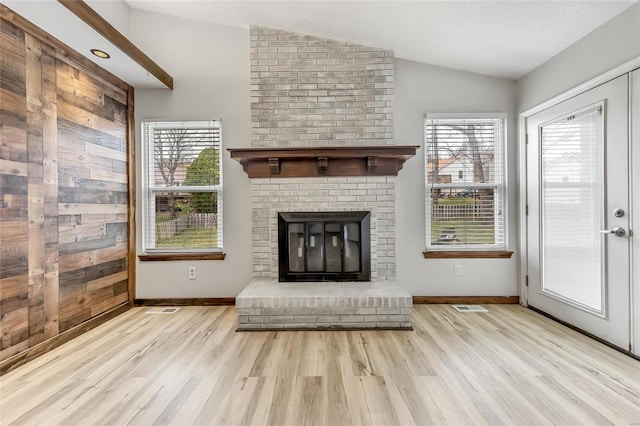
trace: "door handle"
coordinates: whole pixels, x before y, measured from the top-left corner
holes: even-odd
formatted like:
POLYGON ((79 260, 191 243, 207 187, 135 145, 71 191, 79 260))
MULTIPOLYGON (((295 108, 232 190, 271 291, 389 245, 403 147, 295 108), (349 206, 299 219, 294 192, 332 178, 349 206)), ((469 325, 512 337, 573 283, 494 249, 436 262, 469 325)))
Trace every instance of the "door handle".
POLYGON ((620 227, 616 227, 610 230, 601 230, 600 233, 607 234, 612 234, 618 237, 622 237, 626 234, 625 229, 624 229, 620 227))

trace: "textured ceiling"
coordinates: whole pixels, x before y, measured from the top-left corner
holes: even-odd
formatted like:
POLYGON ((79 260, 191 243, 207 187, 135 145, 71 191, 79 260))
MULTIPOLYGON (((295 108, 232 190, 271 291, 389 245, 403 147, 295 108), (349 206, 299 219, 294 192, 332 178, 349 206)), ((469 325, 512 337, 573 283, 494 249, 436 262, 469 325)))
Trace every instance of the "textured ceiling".
POLYGON ((171 0, 165 1, 125 0, 131 7, 185 18, 211 22, 221 25, 246 28, 252 24, 269 26, 297 32, 394 50, 396 57, 457 69, 513 79, 521 77, 633 4, 638 1, 387 1, 203 1, 171 0))

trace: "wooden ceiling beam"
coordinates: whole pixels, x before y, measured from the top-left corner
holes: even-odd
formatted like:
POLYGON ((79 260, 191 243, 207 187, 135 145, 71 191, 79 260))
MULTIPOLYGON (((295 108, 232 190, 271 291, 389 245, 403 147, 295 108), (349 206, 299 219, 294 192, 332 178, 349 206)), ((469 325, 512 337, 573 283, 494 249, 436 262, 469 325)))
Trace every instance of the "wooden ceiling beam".
POLYGON ((81 0, 58 0, 58 2, 104 37, 160 81, 168 88, 173 90, 173 77, 170 75, 150 58, 114 27, 86 3, 81 0))

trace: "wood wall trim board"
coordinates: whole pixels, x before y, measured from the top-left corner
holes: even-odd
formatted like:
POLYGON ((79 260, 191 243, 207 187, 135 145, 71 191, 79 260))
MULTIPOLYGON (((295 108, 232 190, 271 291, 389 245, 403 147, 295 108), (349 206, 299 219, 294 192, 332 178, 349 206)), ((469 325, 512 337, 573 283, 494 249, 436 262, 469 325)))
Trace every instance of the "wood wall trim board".
POLYGON ((128 199, 128 294, 130 306, 134 306, 134 301, 136 293, 136 218, 135 214, 136 206, 135 200, 136 192, 136 172, 135 149, 135 141, 134 88, 130 86, 127 95, 127 108, 127 153, 128 199))
POLYGON ((226 253, 186 253, 182 254, 174 253, 169 253, 165 254, 141 254, 137 256, 140 261, 184 261, 207 260, 224 260, 226 256, 226 253))
POLYGON ((128 84, 91 61, 78 52, 64 44, 59 40, 16 13, 4 5, 0 3, 0 18, 4 19, 26 32, 37 38, 44 43, 53 47, 61 56, 69 58, 86 69, 91 72, 119 88, 123 90, 127 90, 128 84))
POLYGON ((129 304, 125 303, 90 319, 43 342, 29 348, 1 362, 0 363, 0 376, 1 376, 30 361, 40 356, 73 339, 129 310, 130 308, 129 304))
POLYGON ((478 259, 501 258, 511 258, 514 252, 510 251, 441 251, 430 251, 428 250, 423 252, 424 259, 478 259))
POLYGON ((222 298, 166 298, 144 299, 135 299, 135 306, 235 306, 235 297, 224 297, 222 298))
POLYGON ((81 0, 57 0, 66 8, 104 37, 146 70, 157 78, 169 89, 173 89, 173 78, 163 69, 150 58, 114 27, 86 3, 81 0))
POLYGON ((519 304, 519 296, 413 296, 413 303, 416 304, 519 304))

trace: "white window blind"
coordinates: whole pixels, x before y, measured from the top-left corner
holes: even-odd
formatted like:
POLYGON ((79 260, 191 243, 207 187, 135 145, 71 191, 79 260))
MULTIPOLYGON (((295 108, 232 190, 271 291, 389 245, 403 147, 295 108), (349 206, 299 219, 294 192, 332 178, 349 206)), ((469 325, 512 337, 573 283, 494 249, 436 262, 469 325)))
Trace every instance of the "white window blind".
POLYGON ((460 118, 429 118, 425 119, 426 161, 426 210, 427 250, 506 250, 505 171, 504 147, 505 143, 505 117, 469 117, 460 118))
POLYGON ((222 249, 222 177, 221 154, 221 122, 213 121, 190 121, 168 122, 147 121, 142 124, 142 130, 144 146, 144 195, 143 238, 145 251, 172 252, 185 252, 218 251, 222 249))
POLYGON ((541 137, 542 183, 541 187, 542 215, 542 283, 543 289, 602 312, 601 265, 603 236, 598 232, 604 228, 603 203, 604 184, 603 147, 604 140, 602 107, 598 105, 545 124, 540 129, 541 137))

